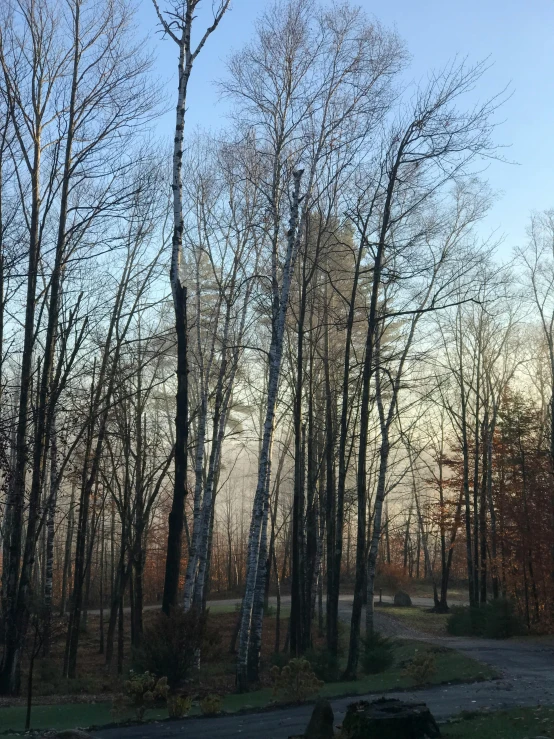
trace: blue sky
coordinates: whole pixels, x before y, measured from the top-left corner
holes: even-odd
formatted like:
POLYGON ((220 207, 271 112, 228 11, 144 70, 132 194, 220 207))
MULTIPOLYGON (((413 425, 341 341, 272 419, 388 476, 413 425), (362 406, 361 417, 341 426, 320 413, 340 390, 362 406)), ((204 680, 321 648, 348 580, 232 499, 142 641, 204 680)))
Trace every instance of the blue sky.
MULTIPOLYGON (((484 225, 484 232, 505 236, 499 255, 508 259, 513 246, 524 243, 526 226, 530 211, 554 207, 554 0, 401 0, 379 4, 369 0, 362 0, 357 3, 384 24, 395 29, 404 40, 412 59, 406 78, 416 80, 425 76, 430 69, 442 67, 456 55, 468 56, 471 61, 490 57, 491 66, 476 94, 479 98, 490 97, 509 84, 512 94, 497 118, 505 123, 495 132, 498 143, 508 145, 504 156, 516 164, 491 163, 485 175, 499 195, 484 225)), ((189 132, 196 127, 215 129, 226 123, 227 102, 220 100, 213 81, 225 75, 225 61, 231 51, 239 48, 252 34, 255 19, 271 0, 232 0, 232 8, 197 60, 190 86, 187 125, 189 132)), ((177 56, 175 44, 156 35, 156 16, 150 0, 139 0, 139 31, 151 38, 156 57, 156 72, 167 89, 172 108, 174 104, 177 56)), ((160 133, 170 136, 173 118, 173 110, 159 122, 160 133)), ((203 0, 207 9, 211 4, 208 0, 203 0)))

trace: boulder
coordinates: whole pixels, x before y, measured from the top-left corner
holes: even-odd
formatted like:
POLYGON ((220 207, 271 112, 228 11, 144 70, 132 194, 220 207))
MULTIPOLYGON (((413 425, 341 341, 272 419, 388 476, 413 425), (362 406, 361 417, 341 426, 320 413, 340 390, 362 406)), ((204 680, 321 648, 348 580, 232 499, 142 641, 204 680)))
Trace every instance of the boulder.
POLYGON ((304 735, 306 739, 333 739, 334 733, 334 714, 330 703, 327 700, 319 699, 316 704, 304 735))
POLYGON ((441 736, 439 728, 427 706, 422 703, 411 703, 393 699, 382 698, 373 702, 361 701, 349 705, 342 725, 342 734, 349 739, 435 739, 441 736))
POLYGON ((406 592, 402 591, 398 591, 394 597, 394 605, 398 607, 412 607, 412 602, 410 596, 406 592))

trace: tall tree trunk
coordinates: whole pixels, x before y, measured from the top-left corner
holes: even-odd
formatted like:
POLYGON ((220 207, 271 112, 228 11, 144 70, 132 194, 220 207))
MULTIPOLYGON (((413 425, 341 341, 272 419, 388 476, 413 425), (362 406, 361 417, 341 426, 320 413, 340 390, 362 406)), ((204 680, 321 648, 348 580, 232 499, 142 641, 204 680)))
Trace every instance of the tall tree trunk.
POLYGON ((305 429, 302 417, 302 405, 304 374, 304 327, 307 301, 305 272, 306 264, 306 255, 304 258, 299 313, 297 323, 297 342, 296 375, 293 409, 294 437, 294 478, 292 516, 291 599, 290 628, 290 643, 291 653, 295 656, 300 656, 305 649, 304 630, 306 605, 305 600, 305 563, 304 540, 305 492, 305 463, 302 451, 305 429))
POLYGON ((328 631, 327 640, 331 653, 336 655, 338 647, 338 603, 340 572, 335 570, 336 562, 336 542, 337 530, 335 484, 335 434, 333 420, 333 403, 330 370, 329 343, 329 326, 327 293, 324 297, 324 353, 323 357, 324 369, 325 419, 325 449, 324 454, 326 475, 325 480, 325 519, 326 541, 327 585, 327 602, 326 606, 327 626, 328 631))
POLYGON ((76 485, 72 483, 71 497, 67 521, 67 530, 65 546, 62 582, 62 590, 60 606, 60 617, 65 615, 67 599, 67 592, 70 587, 72 554, 72 545, 74 526, 75 495, 76 485))
POLYGON ((46 556, 44 602, 43 650, 44 657, 49 657, 51 642, 50 640, 52 615, 54 546, 55 522, 58 489, 59 485, 57 437, 55 416, 53 414, 52 421, 50 443, 50 492, 48 502, 48 507, 46 527, 46 556))
POLYGON ((183 36, 179 44, 179 73, 173 158, 172 186, 173 194, 173 232, 170 277, 173 301, 177 347, 177 390, 176 397, 174 483, 172 506, 169 516, 166 563, 162 609, 168 615, 173 607, 177 606, 181 558, 182 538, 187 479, 187 450, 189 431, 188 396, 188 338, 187 315, 187 289, 182 280, 181 272, 183 231, 182 178, 182 166, 187 87, 192 69, 193 59, 191 53, 191 30, 193 19, 193 5, 187 2, 183 30, 183 36))
POLYGON ((28 444, 27 439, 33 351, 35 339, 35 321, 36 289, 40 251, 39 223, 41 202, 41 121, 37 121, 33 146, 33 160, 30 172, 31 184, 31 209, 29 229, 29 243, 23 345, 21 356, 21 363, 18 410, 16 431, 15 468, 6 506, 8 540, 4 550, 5 561, 3 565, 4 579, 3 590, 5 594, 4 629, 4 649, 0 672, 0 694, 18 694, 20 689, 20 666, 25 631, 26 611, 22 608, 28 583, 25 583, 25 590, 20 589, 20 569, 23 538, 26 475, 28 458, 28 444))
POLYGON ((258 480, 254 500, 248 547, 246 585, 241 618, 241 625, 239 637, 239 653, 237 663, 237 686, 242 692, 248 688, 248 660, 249 644, 258 568, 261 564, 260 552, 267 485, 267 478, 270 466, 270 453, 273 430, 278 387, 280 377, 285 321, 288 309, 289 295, 295 262, 301 236, 299 221, 300 184, 303 171, 299 170, 294 173, 294 185, 287 250, 283 266, 282 284, 280 294, 275 297, 272 337, 269 355, 269 370, 267 399, 258 473, 258 480))

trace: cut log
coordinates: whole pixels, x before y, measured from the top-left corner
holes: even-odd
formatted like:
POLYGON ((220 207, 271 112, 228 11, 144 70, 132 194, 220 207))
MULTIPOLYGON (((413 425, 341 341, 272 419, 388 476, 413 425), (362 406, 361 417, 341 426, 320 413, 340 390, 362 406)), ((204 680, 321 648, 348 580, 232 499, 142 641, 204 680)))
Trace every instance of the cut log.
POLYGON ((427 706, 422 703, 410 703, 394 699, 383 698, 372 702, 360 701, 349 705, 342 725, 341 739, 436 739, 441 736, 439 728, 427 706))

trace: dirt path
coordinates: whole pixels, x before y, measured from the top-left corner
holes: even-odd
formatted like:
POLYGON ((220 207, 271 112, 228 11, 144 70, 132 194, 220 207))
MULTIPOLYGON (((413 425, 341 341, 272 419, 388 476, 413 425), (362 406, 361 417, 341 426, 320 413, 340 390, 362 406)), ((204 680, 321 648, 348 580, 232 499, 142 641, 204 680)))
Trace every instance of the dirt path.
MULTIPOLYGON (((520 640, 500 641, 446 637, 434 638, 407 626, 377 610, 376 619, 378 630, 387 635, 429 641, 456 649, 469 656, 493 666, 502 676, 500 680, 460 685, 444 685, 428 689, 387 695, 426 702, 439 720, 462 712, 483 709, 497 710, 519 706, 554 705, 554 642, 532 642, 520 640)), ((168 737, 182 737, 188 739, 227 739, 234 737, 242 739, 286 739, 290 736, 303 733, 312 710, 311 704, 296 707, 242 715, 213 718, 198 718, 133 727, 112 729, 98 732, 94 736, 104 739, 161 739, 168 737)), ((354 699, 344 698, 332 701, 336 724, 340 724, 347 706, 354 699)), ((349 618, 351 598, 345 597, 340 604, 340 614, 343 619, 349 618)), ((367 695, 355 699, 373 699, 379 695, 367 695)), ((417 601, 429 599, 414 599, 414 604, 421 605, 417 601)))

